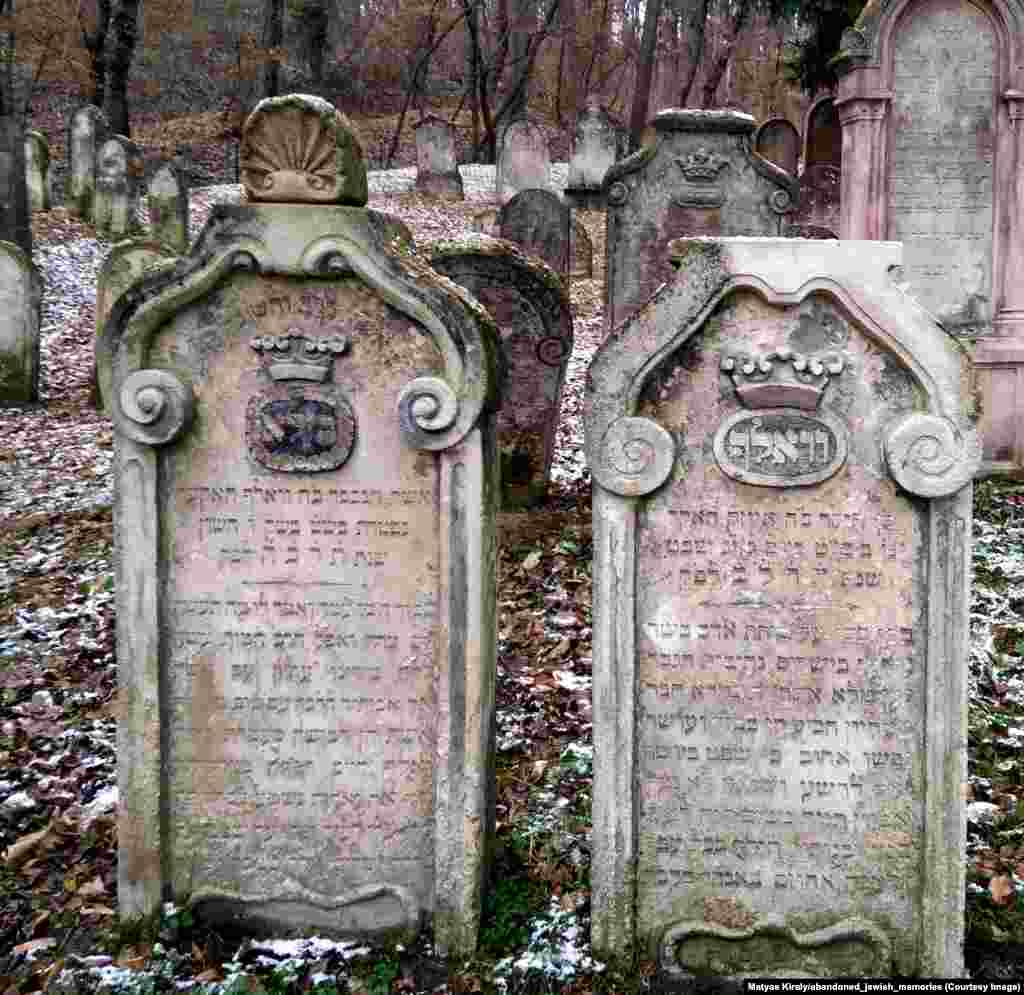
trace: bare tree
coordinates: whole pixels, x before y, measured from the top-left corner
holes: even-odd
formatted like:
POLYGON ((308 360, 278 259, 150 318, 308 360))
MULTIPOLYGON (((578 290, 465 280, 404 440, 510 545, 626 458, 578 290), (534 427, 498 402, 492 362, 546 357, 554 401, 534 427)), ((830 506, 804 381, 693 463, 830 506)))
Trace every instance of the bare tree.
POLYGON ((265 53, 263 80, 263 97, 274 97, 280 93, 280 69, 284 22, 284 0, 265 0, 264 9, 263 32, 261 43, 265 53))
POLYGON ((642 135, 647 121, 657 39, 663 0, 647 0, 642 40, 638 61, 635 88, 629 126, 629 152, 634 151, 640 147, 642 135))
POLYGON ((138 14, 141 0, 120 0, 112 21, 113 46, 109 66, 109 83, 107 97, 107 113, 113 133, 130 136, 130 124, 127 97, 127 83, 138 35, 138 14))
POLYGON ((104 105, 107 72, 106 43, 111 17, 111 0, 82 0, 78 7, 78 20, 80 27, 82 44, 89 56, 92 87, 90 102, 100 108, 104 105))

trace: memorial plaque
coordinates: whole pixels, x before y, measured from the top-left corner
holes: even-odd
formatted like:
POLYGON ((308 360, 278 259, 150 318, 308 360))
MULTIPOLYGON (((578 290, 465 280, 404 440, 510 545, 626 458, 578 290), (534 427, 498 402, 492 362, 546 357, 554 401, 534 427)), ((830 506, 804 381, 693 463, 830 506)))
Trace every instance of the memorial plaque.
POLYGON ((595 719, 594 946, 607 949, 630 940, 658 946, 661 968, 670 976, 816 977, 913 975, 958 976, 962 859, 961 802, 971 478, 981 454, 965 406, 966 363, 955 344, 889 281, 887 267, 898 264, 900 246, 794 240, 682 240, 672 245, 680 276, 598 351, 588 376, 587 447, 595 484, 595 701, 619 701, 627 710, 595 719), (621 846, 635 817, 635 865, 621 846), (884 325, 862 323, 867 313, 884 317, 884 325), (620 793, 632 763, 628 802, 620 793), (623 910, 635 895, 635 921, 623 910))
MULTIPOLYGON (((189 255, 174 269, 133 285, 104 324, 99 347, 101 376, 117 430, 118 642, 123 681, 120 898, 123 915, 137 914, 168 895, 187 897, 200 919, 264 930, 322 930, 338 935, 411 937, 429 919, 443 949, 472 950, 480 913, 493 707, 494 452, 488 401, 496 390, 491 326, 481 310, 422 265, 391 248, 406 237, 403 225, 375 212, 323 202, 324 188, 341 197, 360 180, 316 173, 312 202, 217 207, 189 255)), ((245 147, 272 163, 278 110, 289 127, 303 107, 324 119, 331 105, 296 96, 263 102, 252 116, 261 130, 245 147)), ((300 191, 306 178, 290 174, 283 185, 300 191)))
POLYGON ((918 299, 950 329, 964 335, 990 330, 993 312, 992 287, 993 177, 995 138, 995 67, 997 48, 994 25, 984 13, 963 0, 930 0, 915 7, 914 16, 903 21, 895 34, 892 162, 889 181, 890 237, 906 243, 905 277, 918 299))

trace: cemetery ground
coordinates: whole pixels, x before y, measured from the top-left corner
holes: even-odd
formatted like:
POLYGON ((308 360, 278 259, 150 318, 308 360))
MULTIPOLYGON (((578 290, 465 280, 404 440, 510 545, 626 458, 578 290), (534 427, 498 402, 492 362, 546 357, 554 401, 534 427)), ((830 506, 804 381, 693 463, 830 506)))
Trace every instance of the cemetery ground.
MULTIPOLYGON (((111 499, 112 426, 89 405, 95 274, 110 246, 60 209, 34 216, 35 258, 43 273, 43 407, 0 413, 0 992, 157 992, 188 989, 216 995, 298 993, 655 992, 654 964, 600 965, 589 958, 589 845, 591 766, 591 557, 589 479, 583 466, 580 412, 584 371, 600 335, 604 229, 598 212, 578 214, 596 246, 595 278, 572 284, 576 347, 568 372, 555 458, 555 482, 543 507, 500 516, 497 786, 497 833, 479 952, 473 960, 445 962, 434 955, 426 938, 410 949, 312 941, 255 941, 207 929, 180 907, 166 906, 152 919, 121 924, 116 917, 116 770, 117 680, 114 649, 111 499)), ((976 978, 1000 980, 1024 976, 1024 483, 984 482, 976 491, 971 667, 967 964, 976 978)), ((468 231, 473 214, 494 202, 440 203, 409 193, 375 193, 368 206, 403 218, 425 254, 431 242, 468 231)), ((192 236, 208 213, 211 195, 200 189, 193 197, 192 236)))

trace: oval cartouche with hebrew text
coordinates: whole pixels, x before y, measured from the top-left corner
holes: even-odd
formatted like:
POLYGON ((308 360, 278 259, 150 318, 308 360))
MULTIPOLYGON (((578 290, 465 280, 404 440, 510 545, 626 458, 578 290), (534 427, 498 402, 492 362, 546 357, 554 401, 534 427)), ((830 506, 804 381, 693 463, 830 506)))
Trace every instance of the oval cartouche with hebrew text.
POLYGON ((824 412, 813 413, 794 408, 774 408, 757 410, 744 409, 727 418, 719 427, 714 437, 714 452, 717 463, 726 475, 742 482, 762 486, 787 487, 819 483, 836 474, 846 461, 848 449, 846 428, 836 417, 824 412))

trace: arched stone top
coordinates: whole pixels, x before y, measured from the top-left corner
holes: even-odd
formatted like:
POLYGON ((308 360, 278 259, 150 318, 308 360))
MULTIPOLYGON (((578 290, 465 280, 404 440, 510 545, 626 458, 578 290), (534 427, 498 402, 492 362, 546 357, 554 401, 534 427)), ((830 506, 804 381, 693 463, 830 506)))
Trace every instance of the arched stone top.
MULTIPOLYGON (((872 69, 876 89, 887 92, 892 86, 894 38, 905 16, 911 16, 921 0, 869 0, 855 25, 844 32, 840 51, 833 62, 840 79, 857 69, 872 69)), ((990 18, 998 40, 998 76, 996 84, 1000 91, 1020 89, 1024 83, 1024 0, 969 0, 970 4, 990 18)))
POLYGON ((641 395, 651 375, 704 326, 705 319, 724 300, 740 290, 752 290, 768 302, 781 305, 798 304, 814 293, 825 293, 865 335, 896 356, 917 385, 923 402, 919 413, 946 420, 967 438, 975 438, 971 413, 962 411, 959 399, 973 396, 970 363, 964 348, 952 335, 942 332, 943 349, 935 349, 937 325, 932 317, 896 285, 889 273, 902 263, 902 246, 898 243, 737 238, 680 238, 671 243, 670 254, 676 261, 686 260, 685 275, 660 288, 641 310, 614 329, 596 353, 589 371, 584 417, 590 466, 600 463, 595 447, 617 420, 637 415, 641 395), (800 249, 813 244, 814 252, 800 249))
MULTIPOLYGON (((151 344, 162 325, 183 308, 229 280, 235 270, 300 277, 354 274, 368 284, 390 305, 422 326, 432 337, 444 362, 444 380, 457 404, 457 417, 447 428, 414 438, 415 429, 409 431, 411 444, 419 448, 444 449, 459 442, 475 424, 481 412, 496 405, 497 332, 487 312, 469 295, 442 278, 409 250, 407 227, 385 215, 359 208, 285 205, 217 205, 189 255, 172 267, 138 280, 121 295, 97 339, 97 356, 103 397, 121 398, 123 387, 143 373, 164 372, 147 370, 151 344)), ((137 437, 133 419, 116 403, 112 415, 118 430, 140 441, 163 445, 177 436, 155 431, 153 439, 137 437)), ((177 393, 191 394, 187 384, 177 393)))

